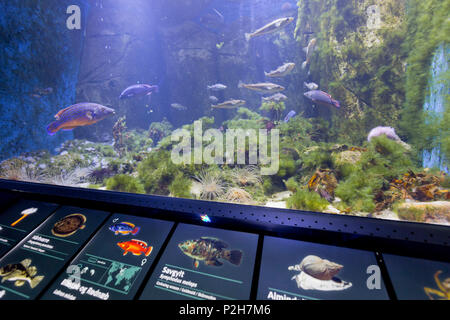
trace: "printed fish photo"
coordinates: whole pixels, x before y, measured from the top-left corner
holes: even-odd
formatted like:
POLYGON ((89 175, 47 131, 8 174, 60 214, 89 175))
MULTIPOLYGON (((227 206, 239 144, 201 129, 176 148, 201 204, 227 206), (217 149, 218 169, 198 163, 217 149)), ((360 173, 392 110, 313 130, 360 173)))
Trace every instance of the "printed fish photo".
MULTIPOLYGON (((450 50, 449 1, 435 0, 152 0, 13 0, 0 2, 1 53, 2 71, 0 75, 0 179, 43 184, 180 198, 340 215, 444 225, 450 225, 450 87, 449 74, 450 50)), ((239 264, 238 250, 226 255, 222 241, 203 238, 180 244, 180 249, 198 265, 218 266, 224 263, 239 264), (189 251, 192 245, 215 247, 215 253, 189 251)), ((85 222, 81 216, 73 216, 52 230, 57 237, 65 237, 82 232, 85 222)), ((145 241, 131 240, 117 243, 124 254, 149 255, 152 249, 145 241)), ((137 235, 140 228, 129 221, 109 226, 118 239, 137 235)), ((439 296, 446 293, 431 284, 427 292, 439 296)), ((16 269, 31 273, 24 262, 15 265, 16 269)), ((17 217, 16 225, 31 215, 31 211, 17 217)), ((309 273, 303 270, 302 277, 309 278, 309 273)), ((311 283, 325 280, 309 279, 311 283)))

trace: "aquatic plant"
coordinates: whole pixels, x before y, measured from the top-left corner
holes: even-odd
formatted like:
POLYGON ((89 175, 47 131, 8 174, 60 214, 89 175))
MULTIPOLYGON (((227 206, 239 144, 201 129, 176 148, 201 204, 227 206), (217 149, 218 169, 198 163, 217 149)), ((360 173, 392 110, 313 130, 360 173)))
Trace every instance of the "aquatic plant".
POLYGON ((253 202, 252 196, 248 192, 243 189, 235 187, 229 188, 222 198, 222 200, 235 203, 245 204, 249 204, 253 202))
POLYGON ((262 180, 259 167, 251 165, 249 165, 241 168, 237 167, 230 171, 230 176, 232 180, 232 181, 241 186, 244 186, 258 184, 262 182, 262 180))
POLYGON ((93 168, 85 167, 82 168, 75 168, 71 170, 62 170, 58 173, 54 173, 54 171, 51 173, 47 172, 43 178, 42 182, 55 185, 60 185, 64 186, 77 187, 82 183, 86 182, 86 178, 93 168))
POLYGON ((209 170, 207 171, 203 171, 194 177, 195 180, 199 182, 200 192, 200 199, 207 200, 212 200, 220 198, 225 192, 226 184, 219 173, 216 171, 209 170))
POLYGON ((267 102, 263 102, 259 109, 260 110, 268 113, 272 115, 271 116, 272 120, 276 121, 280 121, 282 112, 286 109, 285 103, 283 101, 279 102, 274 101, 271 101, 267 102))
POLYGON ((192 198, 192 193, 191 195, 190 189, 193 181, 185 177, 183 173, 178 173, 169 187, 170 194, 175 197, 186 198, 192 198))
POLYGON ((87 175, 88 180, 93 182, 96 183, 103 183, 104 180, 114 175, 117 171, 116 172, 109 167, 103 168, 99 167, 101 168, 95 168, 90 171, 87 175))
POLYGON ((287 201, 287 206, 292 209, 307 210, 311 211, 320 212, 324 210, 328 207, 329 203, 328 201, 320 197, 317 193, 308 191, 303 189, 298 189, 287 201))
POLYGON ((140 183, 138 179, 131 176, 123 174, 119 174, 106 180, 106 186, 107 190, 112 190, 116 191, 134 193, 138 193, 142 194, 145 193, 144 186, 140 183))
POLYGON ((160 122, 154 122, 150 125, 148 133, 149 136, 152 140, 156 144, 165 137, 170 135, 172 131, 173 127, 171 123, 165 118, 160 122))

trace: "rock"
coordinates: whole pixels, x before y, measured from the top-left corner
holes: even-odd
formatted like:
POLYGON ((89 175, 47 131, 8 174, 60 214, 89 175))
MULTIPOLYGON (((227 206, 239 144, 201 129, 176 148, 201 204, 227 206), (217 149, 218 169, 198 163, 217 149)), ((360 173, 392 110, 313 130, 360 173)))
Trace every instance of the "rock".
POLYGON ((68 155, 68 151, 64 151, 59 154, 62 156, 68 155))
POLYGON ((394 211, 388 210, 383 210, 372 217, 383 219, 399 221, 400 219, 398 215, 394 211))
POLYGON ((417 202, 403 203, 397 206, 395 210, 400 218, 404 220, 422 222, 433 223, 437 223, 442 224, 443 221, 446 225, 450 223, 450 201, 435 201, 433 202, 417 202))
POLYGON ((361 158, 362 153, 358 151, 345 151, 338 153, 335 158, 335 164, 337 165, 350 164, 356 164, 361 158))
POLYGON ((287 207, 286 201, 268 201, 265 205, 266 207, 277 208, 286 209, 287 207))
POLYGON ((276 201, 281 201, 291 197, 293 193, 290 191, 286 191, 282 192, 276 193, 272 195, 271 200, 276 201))
POLYGON ((324 210, 322 211, 325 213, 338 214, 342 214, 341 211, 334 207, 335 206, 330 205, 324 210))

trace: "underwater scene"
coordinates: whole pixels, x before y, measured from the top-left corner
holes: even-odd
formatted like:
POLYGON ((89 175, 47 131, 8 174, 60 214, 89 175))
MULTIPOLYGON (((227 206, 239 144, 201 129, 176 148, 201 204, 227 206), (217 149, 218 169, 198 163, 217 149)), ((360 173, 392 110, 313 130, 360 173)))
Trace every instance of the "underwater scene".
POLYGON ((0 2, 0 140, 0 179, 280 208, 335 214, 450 225, 450 99, 450 0, 31 0, 9 0, 0 2))

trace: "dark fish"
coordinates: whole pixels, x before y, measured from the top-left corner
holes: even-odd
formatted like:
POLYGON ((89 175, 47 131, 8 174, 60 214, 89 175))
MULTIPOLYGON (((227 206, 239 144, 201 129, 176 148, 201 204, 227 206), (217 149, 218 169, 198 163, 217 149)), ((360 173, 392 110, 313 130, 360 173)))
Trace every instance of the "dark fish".
POLYGON ((333 99, 329 94, 319 90, 314 90, 304 93, 304 94, 307 98, 311 100, 315 103, 320 105, 336 107, 336 108, 340 108, 340 102, 336 100, 333 99))
POLYGON ((84 103, 79 103, 68 107, 58 112, 55 116, 56 121, 52 122, 47 128, 48 135, 54 135, 57 131, 61 130, 68 131, 73 129, 77 127, 89 125, 94 124, 102 120, 111 115, 115 114, 115 111, 113 109, 97 104, 96 103, 84 103))
POLYGON ((154 92, 158 93, 160 88, 156 85, 140 84, 136 84, 138 85, 133 85, 125 89, 121 94, 119 98, 120 99, 124 99, 142 96, 150 95, 154 92))
POLYGON ((227 250, 228 244, 219 239, 210 237, 201 237, 200 239, 192 240, 187 240, 178 244, 178 246, 184 254, 194 259, 194 267, 199 267, 199 261, 204 261, 206 265, 213 266, 220 266, 224 264, 219 259, 226 260, 235 265, 240 265, 242 258, 242 250, 227 250))
POLYGON ((284 120, 285 123, 289 122, 290 119, 296 115, 296 112, 292 110, 286 115, 286 116, 284 120))

